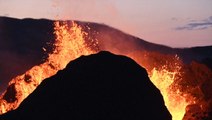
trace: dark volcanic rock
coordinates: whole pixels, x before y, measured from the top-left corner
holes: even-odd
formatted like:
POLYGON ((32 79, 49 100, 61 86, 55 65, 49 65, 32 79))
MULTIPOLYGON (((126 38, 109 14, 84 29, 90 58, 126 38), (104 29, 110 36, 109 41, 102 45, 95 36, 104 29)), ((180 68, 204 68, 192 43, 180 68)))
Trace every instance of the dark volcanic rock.
POLYGON ((5 95, 4 93, 3 99, 7 101, 9 103, 15 102, 17 100, 16 96, 16 92, 17 93, 15 88, 15 84, 14 83, 10 85, 9 85, 7 89, 5 95))
POLYGON ((39 120, 43 119, 62 120, 68 119, 73 120, 141 120, 145 119, 154 120, 171 120, 171 116, 164 104, 164 102, 159 90, 152 84, 148 77, 146 70, 138 65, 138 64, 131 59, 123 56, 114 55, 108 52, 101 52, 99 53, 85 57, 85 56, 79 58, 69 63, 65 69, 60 71, 55 75, 43 81, 34 92, 25 99, 17 110, 12 111, 0 116, 0 120, 39 120))

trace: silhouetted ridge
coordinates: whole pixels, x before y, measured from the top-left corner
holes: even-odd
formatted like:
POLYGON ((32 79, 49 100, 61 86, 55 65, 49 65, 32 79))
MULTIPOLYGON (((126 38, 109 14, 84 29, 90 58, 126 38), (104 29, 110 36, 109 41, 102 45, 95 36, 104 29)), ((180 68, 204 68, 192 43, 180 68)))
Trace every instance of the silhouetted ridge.
POLYGON ((69 63, 65 69, 60 71, 55 75, 43 81, 29 97, 25 99, 18 109, 7 113, 1 116, 0 115, 0 120, 42 120, 40 119, 63 120, 67 119, 74 120, 141 120, 145 119, 154 120, 171 120, 171 116, 164 104, 164 102, 159 90, 152 84, 148 77, 146 70, 138 65, 138 64, 131 59, 124 56, 115 55, 108 52, 101 52, 97 54, 87 56, 83 56, 69 63))

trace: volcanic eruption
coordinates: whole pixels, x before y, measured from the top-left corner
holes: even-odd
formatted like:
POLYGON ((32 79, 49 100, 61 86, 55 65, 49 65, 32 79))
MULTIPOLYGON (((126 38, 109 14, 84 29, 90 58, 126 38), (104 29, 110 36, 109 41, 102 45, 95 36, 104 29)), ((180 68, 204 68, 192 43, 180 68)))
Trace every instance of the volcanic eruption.
MULTIPOLYGON (((129 37, 130 44, 124 45, 119 45, 122 43, 116 43, 124 37, 117 38, 117 41, 113 41, 110 37, 114 37, 111 34, 115 34, 116 32, 110 30, 104 29, 103 31, 110 34, 105 34, 101 31, 95 31, 93 26, 89 24, 85 24, 80 22, 66 21, 54 21, 54 29, 55 41, 53 47, 54 50, 50 53, 48 55, 47 59, 42 64, 34 66, 23 74, 16 77, 11 80, 6 91, 2 95, 0 101, 0 112, 3 113, 16 109, 27 96, 34 91, 39 84, 45 79, 50 77, 56 74, 60 70, 64 69, 67 64, 71 61, 83 55, 88 55, 99 52, 99 51, 106 50, 116 54, 121 54, 129 57, 136 61, 140 65, 144 67, 147 71, 149 77, 152 82, 160 91, 163 96, 164 101, 167 108, 171 114, 173 120, 180 120, 184 119, 186 120, 191 118, 195 119, 200 118, 205 119, 210 117, 211 96, 209 95, 205 98, 207 93, 212 89, 210 88, 212 75, 211 69, 198 62, 194 62, 190 65, 185 64, 181 56, 183 54, 167 54, 163 53, 159 54, 152 50, 142 50, 133 44, 135 41, 133 37, 129 37), (192 72, 199 81, 199 82, 195 80, 196 84, 189 84, 189 82, 194 83, 192 76, 192 72), (131 49, 122 49, 126 47, 134 47, 131 49), (111 44, 105 44, 107 43, 106 38, 111 44), (202 75, 198 76, 200 71, 202 75), (198 71, 196 74, 196 67, 198 71), (202 87, 207 85, 209 87, 202 87), (193 109, 197 108, 198 110, 193 109)), ((116 34, 116 36, 124 36, 121 34, 116 34)), ((148 42, 144 44, 149 45, 148 42)), ((167 49, 166 46, 162 48, 167 49)), ((178 49, 179 53, 182 51, 178 49)))

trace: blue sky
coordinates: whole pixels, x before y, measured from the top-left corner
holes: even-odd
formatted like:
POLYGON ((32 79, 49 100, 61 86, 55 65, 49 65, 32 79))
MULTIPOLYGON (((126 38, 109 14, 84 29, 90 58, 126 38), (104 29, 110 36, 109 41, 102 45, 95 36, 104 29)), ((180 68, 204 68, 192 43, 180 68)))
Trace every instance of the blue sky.
POLYGON ((212 0, 0 0, 0 16, 6 16, 20 18, 38 18, 61 19, 67 19, 87 21, 94 22, 103 23, 121 30, 125 32, 146 40, 152 42, 167 45, 173 47, 186 47, 197 46, 212 45, 212 0))

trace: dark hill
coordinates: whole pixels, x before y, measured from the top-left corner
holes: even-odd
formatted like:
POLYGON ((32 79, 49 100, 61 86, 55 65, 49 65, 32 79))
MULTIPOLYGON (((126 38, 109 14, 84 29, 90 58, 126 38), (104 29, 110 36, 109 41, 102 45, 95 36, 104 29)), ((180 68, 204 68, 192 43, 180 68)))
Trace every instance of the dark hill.
POLYGON ((69 63, 65 69, 60 71, 55 75, 43 81, 39 87, 22 102, 18 109, 12 111, 0 116, 0 120, 42 120, 46 119, 57 120, 62 120, 66 119, 75 120, 141 120, 145 119, 154 120, 171 120, 171 116, 164 104, 164 102, 159 90, 152 84, 148 77, 146 70, 138 65, 138 64, 131 59, 123 56, 119 56, 106 52, 100 52, 100 53, 88 56, 83 56, 69 63))

